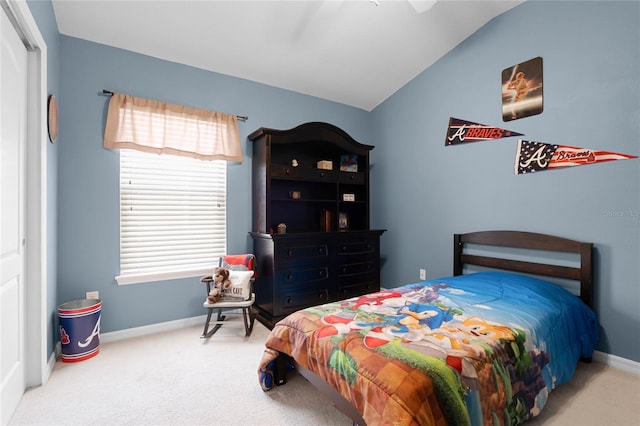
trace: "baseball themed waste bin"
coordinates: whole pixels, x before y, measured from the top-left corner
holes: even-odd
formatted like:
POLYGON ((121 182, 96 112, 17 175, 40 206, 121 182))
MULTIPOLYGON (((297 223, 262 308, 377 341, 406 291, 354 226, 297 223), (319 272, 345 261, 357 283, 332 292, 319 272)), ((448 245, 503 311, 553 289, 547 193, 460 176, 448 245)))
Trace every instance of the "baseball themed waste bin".
POLYGON ((102 304, 100 299, 85 299, 68 302, 63 304, 58 307, 58 311, 60 326, 60 333, 62 360, 64 362, 76 362, 85 360, 96 356, 99 352, 99 341, 101 308, 102 304))

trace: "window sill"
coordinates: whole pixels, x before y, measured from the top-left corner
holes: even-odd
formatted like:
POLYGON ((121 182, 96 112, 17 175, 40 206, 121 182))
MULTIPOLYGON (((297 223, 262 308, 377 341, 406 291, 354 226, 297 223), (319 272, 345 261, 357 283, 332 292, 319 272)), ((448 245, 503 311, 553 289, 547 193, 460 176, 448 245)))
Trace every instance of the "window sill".
POLYGON ((198 277, 212 273, 214 266, 210 267, 190 270, 165 272, 158 272, 142 274, 133 274, 116 276, 115 279, 118 285, 126 285, 161 281, 185 278, 198 277))

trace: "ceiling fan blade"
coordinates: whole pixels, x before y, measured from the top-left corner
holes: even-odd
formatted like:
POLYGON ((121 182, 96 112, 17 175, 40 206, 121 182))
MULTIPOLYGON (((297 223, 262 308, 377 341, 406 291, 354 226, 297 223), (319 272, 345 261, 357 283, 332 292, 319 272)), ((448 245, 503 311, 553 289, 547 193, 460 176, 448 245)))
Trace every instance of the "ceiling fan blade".
POLYGON ((435 4, 438 0, 408 0, 411 5, 416 11, 418 13, 423 13, 431 9, 435 4))

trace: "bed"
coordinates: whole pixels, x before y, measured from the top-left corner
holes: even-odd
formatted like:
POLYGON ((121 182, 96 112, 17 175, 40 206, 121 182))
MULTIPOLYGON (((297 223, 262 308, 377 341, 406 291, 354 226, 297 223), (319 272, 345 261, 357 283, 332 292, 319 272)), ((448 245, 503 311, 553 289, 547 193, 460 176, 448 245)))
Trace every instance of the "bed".
POLYGON ((359 425, 442 425, 519 424, 539 414, 552 390, 572 377, 579 360, 589 361, 599 337, 599 325, 591 307, 593 294, 592 275, 592 244, 543 234, 515 231, 484 231, 454 235, 453 276, 420 282, 298 311, 277 323, 269 335, 258 371, 260 383, 264 391, 286 383, 287 372, 295 369, 327 396, 334 405, 359 425))

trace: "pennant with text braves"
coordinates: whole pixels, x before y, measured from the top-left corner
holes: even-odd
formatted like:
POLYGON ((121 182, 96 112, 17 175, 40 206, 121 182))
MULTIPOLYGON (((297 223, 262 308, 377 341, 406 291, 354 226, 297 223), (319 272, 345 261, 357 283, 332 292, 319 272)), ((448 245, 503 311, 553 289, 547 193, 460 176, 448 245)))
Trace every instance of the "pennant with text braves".
POLYGON ((500 128, 458 119, 451 117, 449 123, 447 134, 445 141, 445 146, 469 142, 476 142, 485 140, 489 140, 515 136, 522 136, 523 134, 500 128))
POLYGON ((583 148, 529 141, 519 139, 514 169, 515 174, 522 174, 557 168, 583 165, 609 161, 637 158, 637 156, 583 148))

